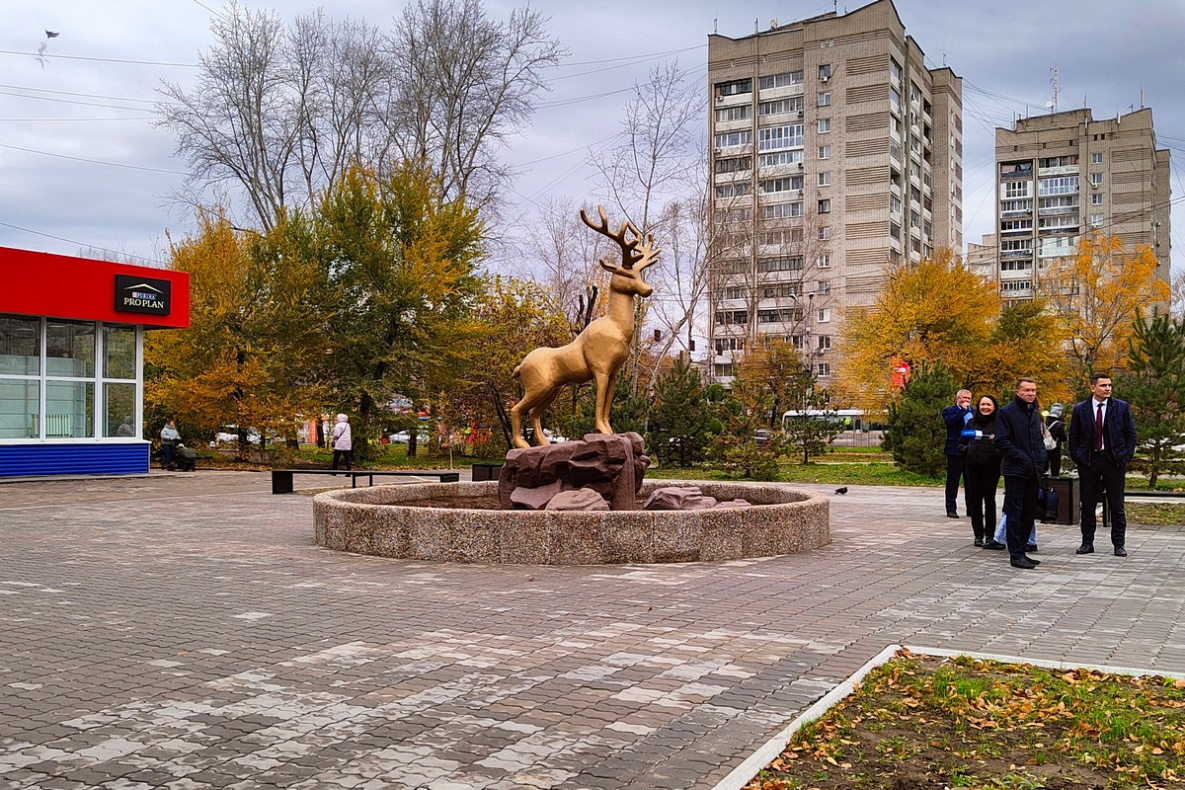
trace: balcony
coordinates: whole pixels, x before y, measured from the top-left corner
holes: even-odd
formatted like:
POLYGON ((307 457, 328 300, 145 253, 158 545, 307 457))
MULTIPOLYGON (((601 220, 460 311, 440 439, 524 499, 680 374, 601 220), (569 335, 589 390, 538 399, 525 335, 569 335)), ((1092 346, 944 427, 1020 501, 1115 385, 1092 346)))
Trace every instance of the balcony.
POLYGON ((1055 207, 1043 207, 1038 209, 1038 216, 1043 217, 1063 215, 1075 215, 1079 213, 1079 206, 1057 206, 1055 207))
POLYGON ((1003 259, 1031 259, 1033 256, 1033 250, 1031 249, 1001 251, 1000 256, 1003 259))

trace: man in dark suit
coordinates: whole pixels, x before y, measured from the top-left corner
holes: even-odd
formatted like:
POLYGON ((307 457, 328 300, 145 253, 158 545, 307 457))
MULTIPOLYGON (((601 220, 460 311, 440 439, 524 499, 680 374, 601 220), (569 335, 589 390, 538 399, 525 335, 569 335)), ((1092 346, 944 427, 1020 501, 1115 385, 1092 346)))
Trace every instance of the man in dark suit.
POLYGON ((996 422, 995 446, 1003 453, 1002 470, 1005 490, 1003 508, 1006 525, 1006 539, 1012 568, 1035 569, 1041 562, 1026 555, 1027 542, 1035 521, 1042 476, 1047 468, 1047 452, 1044 446, 1042 428, 1043 420, 1037 400, 1037 386, 1032 378, 1020 378, 1017 383, 1015 400, 999 410, 996 422))
POLYGON ((956 394, 954 404, 943 409, 942 415, 946 428, 946 437, 944 449, 947 462, 947 469, 945 495, 947 516, 951 518, 958 518, 957 499, 960 480, 965 469, 965 457, 958 447, 962 429, 973 416, 971 405, 972 394, 969 390, 961 389, 956 394))
POLYGON ((1096 509, 1102 488, 1110 515, 1114 555, 1126 557, 1125 543, 1126 524, 1124 494, 1126 468, 1134 454, 1137 436, 1135 423, 1128 403, 1112 397, 1112 381, 1108 374, 1096 373, 1091 376, 1090 388, 1092 397, 1077 404, 1072 413, 1069 441, 1070 453, 1078 468, 1080 481, 1082 545, 1077 549, 1076 554, 1093 554, 1096 523, 1096 509))

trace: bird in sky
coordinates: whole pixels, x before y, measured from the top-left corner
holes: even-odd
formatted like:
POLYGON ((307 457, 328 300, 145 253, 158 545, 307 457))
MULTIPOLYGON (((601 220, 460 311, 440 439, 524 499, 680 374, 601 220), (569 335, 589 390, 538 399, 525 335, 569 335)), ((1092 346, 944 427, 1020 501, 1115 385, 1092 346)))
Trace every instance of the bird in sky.
POLYGON ((38 49, 38 53, 36 57, 43 70, 47 62, 46 54, 48 46, 47 41, 60 36, 60 32, 47 29, 45 31, 46 37, 46 41, 42 41, 38 49))

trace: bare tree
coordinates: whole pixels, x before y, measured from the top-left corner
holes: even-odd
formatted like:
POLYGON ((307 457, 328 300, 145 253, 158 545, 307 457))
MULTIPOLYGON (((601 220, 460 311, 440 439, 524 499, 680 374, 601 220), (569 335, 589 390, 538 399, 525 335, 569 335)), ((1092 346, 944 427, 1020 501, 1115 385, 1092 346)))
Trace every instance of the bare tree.
MULTIPOLYGON (((633 97, 626 103, 619 142, 597 153, 590 153, 589 162, 600 173, 603 189, 609 201, 645 233, 660 235, 660 229, 655 226, 664 203, 680 195, 689 185, 689 175, 700 152, 695 144, 703 129, 702 102, 698 84, 675 61, 654 66, 645 82, 635 84, 633 97)), ((704 183, 700 181, 693 186, 701 191, 704 183)))
POLYGON ((486 18, 479 0, 417 0, 387 34, 364 22, 328 20, 321 11, 297 17, 288 25, 274 12, 254 11, 233 2, 210 23, 216 43, 199 57, 200 67, 195 86, 164 82, 159 122, 176 133, 178 154, 189 163, 192 175, 186 189, 196 203, 210 190, 242 192, 254 221, 267 231, 287 208, 308 206, 318 193, 355 162, 384 174, 396 157, 426 162, 445 185, 447 198, 463 194, 481 207, 493 200, 498 180, 507 174, 494 157, 497 145, 529 117, 535 97, 544 89, 543 72, 564 54, 556 42, 547 39, 543 17, 529 8, 516 10, 505 25, 486 18))
POLYGON ((391 56, 399 66, 394 86, 392 112, 386 113, 391 138, 403 157, 428 162, 443 183, 446 197, 465 196, 470 204, 484 209, 496 199, 499 184, 511 174, 495 155, 498 146, 529 119, 538 95, 547 88, 544 74, 567 54, 557 41, 547 36, 545 16, 528 6, 514 10, 505 24, 487 18, 482 0, 417 0, 406 7, 390 38, 391 56))

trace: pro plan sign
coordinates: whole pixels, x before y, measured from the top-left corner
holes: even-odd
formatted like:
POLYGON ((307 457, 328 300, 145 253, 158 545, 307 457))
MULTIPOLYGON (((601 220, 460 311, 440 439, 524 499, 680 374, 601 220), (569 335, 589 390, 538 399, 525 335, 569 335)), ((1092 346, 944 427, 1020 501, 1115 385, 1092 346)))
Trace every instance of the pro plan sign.
POLYGON ((163 279, 154 279, 125 275, 116 275, 114 310, 121 312, 142 313, 163 316, 170 315, 170 296, 171 282, 163 279))

